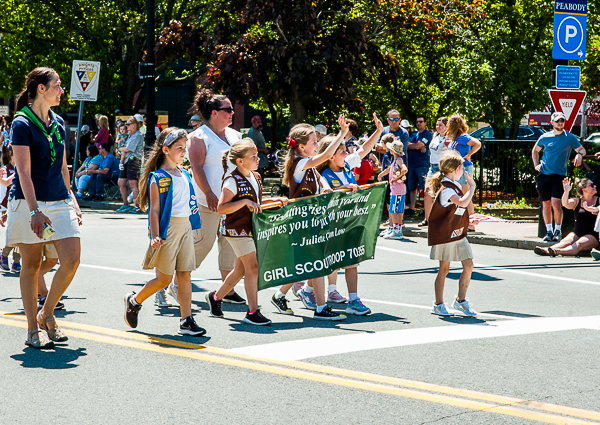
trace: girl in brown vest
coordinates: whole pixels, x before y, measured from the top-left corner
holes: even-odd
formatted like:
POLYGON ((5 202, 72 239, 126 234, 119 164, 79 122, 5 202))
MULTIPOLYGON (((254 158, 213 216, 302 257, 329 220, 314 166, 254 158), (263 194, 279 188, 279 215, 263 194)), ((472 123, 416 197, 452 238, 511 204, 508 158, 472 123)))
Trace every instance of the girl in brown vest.
MULTIPOLYGON (((272 322, 262 315, 258 307, 257 293, 258 273, 258 265, 255 247, 252 235, 252 214, 261 211, 262 195, 262 183, 260 175, 256 171, 259 164, 258 151, 252 139, 246 138, 233 145, 223 156, 223 168, 225 172, 222 185, 223 189, 221 193, 216 212, 226 216, 222 223, 222 232, 233 249, 236 256, 236 260, 234 268, 227 276, 219 289, 206 295, 206 299, 209 305, 211 315, 215 317, 223 317, 221 305, 224 296, 228 294, 243 277, 248 303, 248 312, 242 322, 254 325, 268 325, 272 322), (227 176, 228 162, 237 167, 227 176)), ((265 199, 268 203, 280 201, 283 205, 287 204, 288 199, 284 197, 265 199)))
MULTIPOLYGON (((283 182, 290 187, 290 199, 325 193, 331 190, 326 180, 320 176, 314 167, 326 162, 332 157, 348 132, 349 126, 345 117, 341 115, 337 120, 342 130, 325 151, 318 153, 318 143, 314 127, 307 124, 298 124, 291 129, 288 139, 288 155, 286 161, 283 182)), ((324 277, 310 279, 297 294, 307 309, 315 310, 314 319, 321 320, 345 320, 347 316, 333 312, 326 302, 324 277)), ((277 303, 286 304, 285 295, 293 284, 282 285, 271 301, 278 309, 279 313, 284 313, 277 303)), ((294 314, 290 309, 288 314, 294 314)))
POLYGON ((471 175, 464 171, 463 159, 455 150, 444 153, 440 161, 440 172, 435 173, 429 181, 431 192, 436 194, 429 218, 428 245, 432 246, 430 258, 440 262, 439 270, 435 282, 435 300, 431 313, 443 316, 453 316, 447 309, 443 299, 443 294, 445 279, 449 271, 451 261, 461 261, 463 269, 459 279, 459 290, 452 307, 468 316, 475 316, 477 313, 466 298, 466 294, 473 270, 472 251, 466 238, 469 221, 469 216, 466 209, 471 201, 475 190, 475 183, 471 175), (463 173, 469 186, 469 191, 464 195, 459 180, 463 173))

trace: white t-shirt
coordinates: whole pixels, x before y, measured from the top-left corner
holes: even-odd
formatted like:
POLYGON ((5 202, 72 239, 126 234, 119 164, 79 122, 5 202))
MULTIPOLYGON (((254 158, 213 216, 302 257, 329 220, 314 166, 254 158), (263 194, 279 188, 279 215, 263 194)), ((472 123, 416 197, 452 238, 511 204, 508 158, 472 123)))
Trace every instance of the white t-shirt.
MULTIPOLYGON (((357 152, 353 152, 355 153, 350 154, 346 157, 346 161, 351 171, 355 168, 360 167, 362 161, 360 156, 357 152)), ((347 179, 345 173, 342 171, 338 172, 333 172, 339 179, 342 184, 342 186, 351 183, 347 179)))
MULTIPOLYGON (((223 174, 222 155, 226 151, 234 144, 241 140, 242 134, 231 128, 227 127, 225 131, 226 138, 229 144, 224 141, 215 134, 207 125, 203 125, 191 133, 188 137, 197 137, 203 139, 206 149, 206 154, 203 169, 212 192, 219 198, 221 193, 221 186, 223 174)), ((204 207, 208 206, 204 192, 200 189, 194 178, 193 185, 198 203, 204 207)), ((235 168, 232 163, 228 163, 229 168, 227 172, 230 173, 235 168)))
MULTIPOLYGON (((449 188, 443 187, 443 188, 439 196, 440 196, 440 204, 444 207, 446 207, 453 203, 450 200, 451 197, 458 194, 454 191, 455 190, 449 188)), ((462 190, 462 186, 457 182, 451 180, 446 177, 444 177, 443 181, 447 181, 455 184, 457 188, 462 190)))
POLYGON ((439 164, 442 155, 447 148, 445 143, 446 137, 436 133, 429 145, 430 153, 430 164, 439 164))
MULTIPOLYGON (((232 192, 235 196, 237 193, 237 185, 235 179, 236 178, 228 178, 224 181, 223 186, 224 190, 225 188, 232 192)), ((259 186, 257 181, 253 173, 251 173, 250 177, 246 177, 246 178, 251 184, 258 198, 259 194, 259 186)), ((259 202, 260 204, 260 199, 259 202)))
MULTIPOLYGON (((190 202, 190 190, 188 180, 182 175, 178 176, 168 173, 172 177, 171 190, 173 195, 172 202, 171 217, 188 217, 191 215, 190 202)), ((152 176, 150 184, 157 184, 155 176, 152 176)))
MULTIPOLYGON (((309 160, 311 158, 303 158, 297 163, 296 168, 294 171, 293 177, 296 183, 300 183, 304 177, 305 174, 307 170, 304 170, 304 167, 309 160)), ((320 182, 317 181, 317 188, 318 186, 317 194, 322 192, 321 191, 321 187, 320 182)), ((313 168, 316 177, 317 173, 316 170, 313 168)))

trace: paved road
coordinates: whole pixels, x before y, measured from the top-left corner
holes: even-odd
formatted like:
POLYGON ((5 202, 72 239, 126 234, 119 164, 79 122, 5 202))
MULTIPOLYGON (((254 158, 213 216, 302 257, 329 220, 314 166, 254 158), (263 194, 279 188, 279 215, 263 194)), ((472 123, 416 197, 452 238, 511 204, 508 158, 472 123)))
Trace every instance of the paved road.
MULTIPOLYGON (((82 265, 63 300, 68 308, 57 315, 70 337, 69 342, 45 353, 24 347, 25 331, 17 277, 6 273, 0 280, 0 424, 61 423, 231 424, 320 423, 343 424, 381 423, 406 424, 442 423, 450 424, 600 423, 600 370, 597 354, 600 348, 599 265, 590 259, 542 258, 525 251, 474 245, 476 267, 469 295, 480 315, 475 319, 458 316, 444 319, 430 314, 436 263, 428 259, 426 240, 379 241, 375 260, 364 262, 359 269, 359 293, 374 314, 333 324, 316 322, 298 300, 291 301, 295 317, 275 315, 269 301, 272 289, 259 293, 263 311, 275 324, 260 329, 241 323, 246 307, 225 306, 225 319, 210 318, 203 296, 217 287, 216 249, 193 275, 195 320, 209 331, 205 338, 178 337, 178 308, 157 309, 148 299, 141 311, 139 328, 131 330, 123 323, 123 294, 142 285, 152 275, 139 267, 146 247, 146 219, 138 216, 88 212, 84 214, 82 265)), ((456 294, 459 269, 452 268, 445 293, 447 302, 456 294)), ((347 293, 344 281, 340 275, 340 292, 347 293)))

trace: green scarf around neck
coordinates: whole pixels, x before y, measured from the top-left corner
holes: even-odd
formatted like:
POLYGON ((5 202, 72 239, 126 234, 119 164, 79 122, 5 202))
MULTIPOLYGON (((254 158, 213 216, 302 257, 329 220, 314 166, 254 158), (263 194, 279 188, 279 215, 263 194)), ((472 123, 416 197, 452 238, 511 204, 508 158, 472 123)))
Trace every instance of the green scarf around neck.
POLYGON ((52 136, 55 136, 59 144, 63 144, 62 139, 58 130, 58 126, 54 114, 51 110, 49 111, 51 115, 53 121, 50 127, 50 133, 47 132, 45 127, 38 117, 31 109, 29 106, 25 106, 19 111, 15 113, 15 117, 21 116, 26 118, 34 124, 42 132, 49 142, 51 159, 51 165, 55 164, 56 158, 56 152, 52 138, 52 136))

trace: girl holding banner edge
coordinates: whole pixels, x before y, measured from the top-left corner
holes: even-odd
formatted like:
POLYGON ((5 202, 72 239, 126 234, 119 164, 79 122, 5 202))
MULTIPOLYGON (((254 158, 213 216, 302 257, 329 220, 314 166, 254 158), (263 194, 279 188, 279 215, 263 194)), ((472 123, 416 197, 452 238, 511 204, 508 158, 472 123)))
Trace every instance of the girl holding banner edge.
POLYGON ((226 277, 219 289, 206 294, 206 300, 209 306, 211 315, 215 317, 223 317, 221 305, 223 299, 243 277, 248 303, 248 311, 242 322, 259 326, 272 324, 270 320, 263 316, 258 307, 258 263, 256 253, 256 249, 252 235, 252 214, 262 211, 261 203, 280 202, 287 206, 288 199, 284 197, 262 199, 262 180, 257 171, 259 163, 258 151, 252 139, 244 138, 224 153, 222 159, 224 172, 221 193, 216 212, 226 216, 221 225, 222 233, 232 247, 236 257, 234 268, 226 277), (228 175, 228 162, 237 167, 228 175))
MULTIPOLYGON (((330 187, 334 189, 346 188, 350 188, 353 193, 359 188, 352 170, 361 163, 362 159, 369 154, 377 142, 383 130, 383 125, 376 115, 377 114, 373 114, 376 130, 370 138, 353 153, 349 154, 344 144, 339 144, 336 151, 329 161, 318 166, 317 170, 327 181, 330 187)), ((358 264, 344 268, 346 280, 349 295, 348 304, 345 314, 364 315, 371 313, 371 310, 363 304, 357 294, 358 274, 358 264)), ((328 301, 333 302, 331 294, 338 291, 336 285, 338 270, 336 270, 328 276, 329 287, 328 288, 328 301)), ((334 140, 333 134, 325 137, 319 142, 319 153, 325 152, 334 140)))
MULTIPOLYGON (((288 155, 286 159, 283 183, 290 187, 290 199, 330 192, 331 190, 327 182, 314 168, 332 158, 348 132, 349 126, 345 117, 341 114, 337 121, 341 128, 340 133, 324 152, 318 153, 318 144, 314 126, 307 124, 297 124, 290 131, 288 139, 288 155)), ((326 301, 324 277, 309 280, 298 293, 306 308, 315 311, 313 318, 317 320, 337 321, 346 319, 345 315, 334 313, 326 301)), ((283 305, 287 306, 285 295, 294 284, 290 284, 282 286, 272 298, 272 302, 280 313, 289 314, 283 310, 283 305)))

